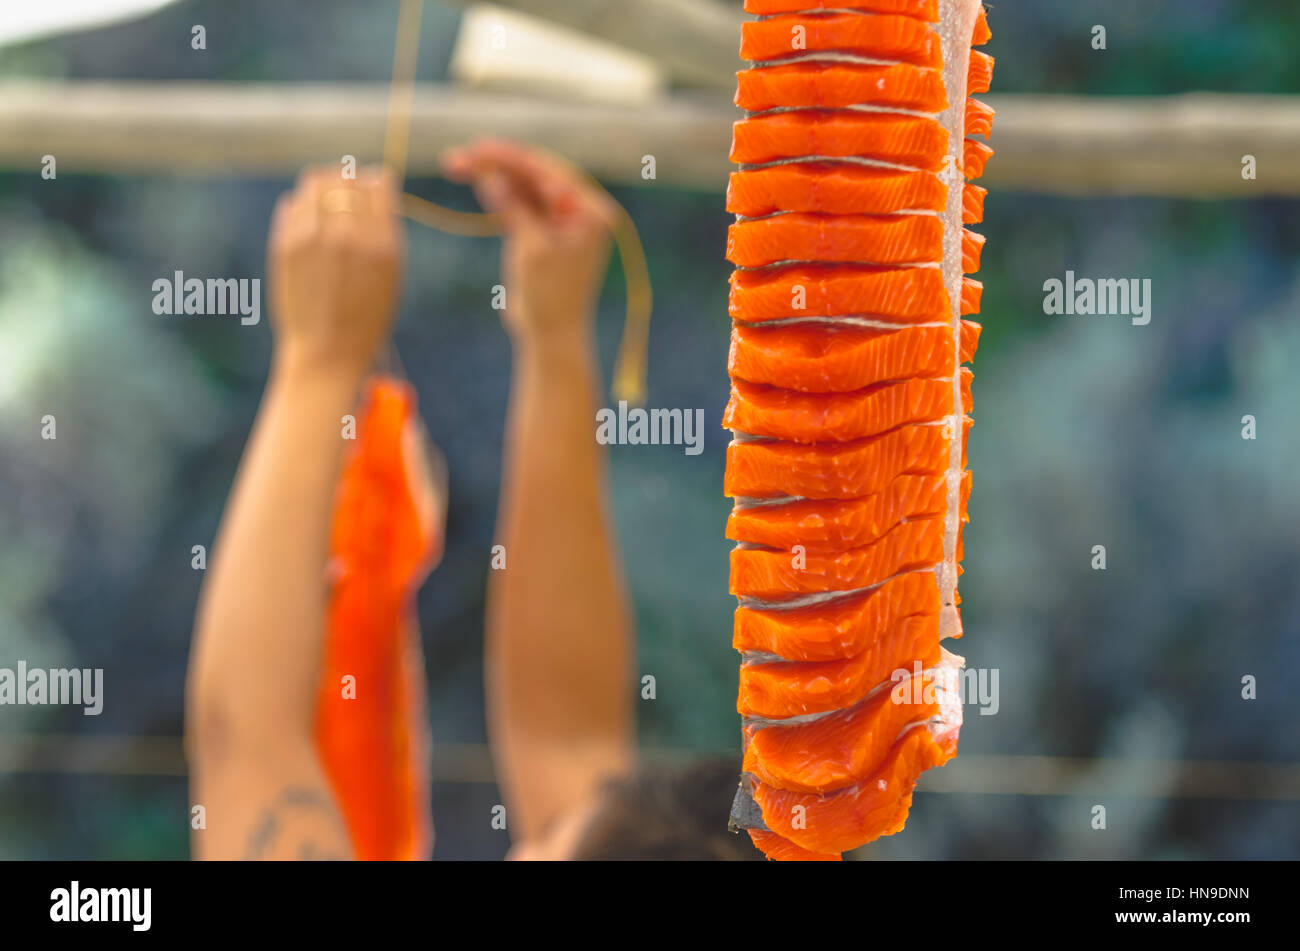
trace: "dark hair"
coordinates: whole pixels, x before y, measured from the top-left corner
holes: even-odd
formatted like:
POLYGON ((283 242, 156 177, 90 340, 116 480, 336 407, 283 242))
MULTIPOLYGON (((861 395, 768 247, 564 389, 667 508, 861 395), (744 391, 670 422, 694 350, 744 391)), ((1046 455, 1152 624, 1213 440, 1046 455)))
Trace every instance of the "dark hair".
POLYGON ((643 764, 632 775, 609 781, 602 788, 597 809, 572 858, 579 860, 763 860, 747 834, 728 831, 728 820, 739 777, 738 762, 708 759, 681 765, 643 764))

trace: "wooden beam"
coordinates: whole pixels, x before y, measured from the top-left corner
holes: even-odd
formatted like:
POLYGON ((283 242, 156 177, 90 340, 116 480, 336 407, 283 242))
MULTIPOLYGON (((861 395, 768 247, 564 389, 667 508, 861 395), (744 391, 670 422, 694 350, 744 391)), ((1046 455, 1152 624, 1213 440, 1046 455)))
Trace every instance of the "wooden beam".
POLYGON ((1081 195, 1155 195, 1200 198, 1300 195, 1300 96, 1189 94, 1167 97, 988 96, 997 113, 990 143, 997 152, 988 166, 985 185, 1018 190, 1081 195), (1257 178, 1243 179, 1243 159, 1254 155, 1257 178))
MULTIPOLYGON (((575 29, 653 58, 674 78, 691 84, 725 90, 734 88, 736 70, 742 67, 738 54, 743 13, 738 0, 725 5, 717 0, 494 0, 494 4, 575 29)), ((473 0, 449 0, 460 7, 481 6, 473 0)))
MULTIPOLYGON (((336 162, 347 153, 364 163, 381 159, 388 94, 387 84, 103 83, 33 84, 0 82, 0 168, 38 172, 43 154, 56 156, 58 171, 215 176, 288 175, 309 162, 336 162)), ((681 186, 722 189, 728 169, 729 125, 736 112, 726 102, 670 99, 645 110, 597 103, 573 103, 420 84, 413 99, 408 175, 436 174, 442 150, 481 135, 502 136, 542 145, 566 156, 601 179, 616 183, 641 183, 642 156, 654 154, 659 180, 681 186)))
MULTIPOLYGON (((379 160, 383 139, 387 85, 192 83, 30 83, 0 82, 0 168, 38 174, 42 155, 55 155, 59 171, 196 176, 286 176, 309 162, 334 161, 349 153, 364 162, 379 160)), ((1006 96, 989 98, 998 110, 991 142, 997 151, 982 182, 991 188, 1071 195, 1157 195, 1196 198, 1300 195, 1300 97, 1196 95, 1155 99, 1006 96), (1242 158, 1249 153, 1257 160, 1257 180, 1242 179, 1242 158)), ((658 184, 720 191, 726 182, 731 124, 740 113, 718 95, 678 96, 638 107, 544 100, 517 95, 466 91, 433 84, 418 87, 414 100, 409 166, 412 175, 437 173, 441 150, 479 135, 504 136, 543 145, 566 156, 611 184, 642 184, 642 156, 655 155, 658 184)))

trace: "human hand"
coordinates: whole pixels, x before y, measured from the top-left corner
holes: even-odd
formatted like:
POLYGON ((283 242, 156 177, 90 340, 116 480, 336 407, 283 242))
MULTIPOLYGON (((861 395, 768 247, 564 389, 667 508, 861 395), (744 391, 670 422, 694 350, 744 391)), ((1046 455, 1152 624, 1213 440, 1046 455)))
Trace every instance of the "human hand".
POLYGON ((279 198, 268 238, 268 263, 277 358, 295 368, 323 369, 352 375, 357 381, 370 367, 394 320, 405 253, 405 235, 397 216, 399 198, 396 183, 385 169, 362 169, 356 179, 343 179, 335 166, 304 169, 294 190, 279 198))
POLYGON ((483 208, 500 219, 505 234, 502 267, 506 298, 504 324, 516 343, 563 337, 587 337, 594 307, 608 262, 611 228, 620 209, 605 195, 558 160, 530 147, 499 140, 481 140, 471 145, 449 150, 444 157, 444 170, 449 179, 472 184, 483 208))

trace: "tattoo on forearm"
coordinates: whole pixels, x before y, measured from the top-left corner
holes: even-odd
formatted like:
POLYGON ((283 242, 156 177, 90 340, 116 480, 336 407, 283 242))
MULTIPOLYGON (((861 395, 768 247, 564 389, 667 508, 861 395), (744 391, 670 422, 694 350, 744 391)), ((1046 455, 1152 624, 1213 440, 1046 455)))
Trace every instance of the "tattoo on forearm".
POLYGON ((263 859, 274 850, 277 857, 288 858, 293 851, 299 860, 347 860, 351 857, 345 851, 347 835, 341 824, 333 801, 325 791, 308 787, 291 787, 282 792, 260 816, 249 838, 244 858, 248 860, 263 859), (322 835, 320 819, 326 820, 331 833, 322 835), (309 823, 309 832, 299 828, 305 820, 309 823))

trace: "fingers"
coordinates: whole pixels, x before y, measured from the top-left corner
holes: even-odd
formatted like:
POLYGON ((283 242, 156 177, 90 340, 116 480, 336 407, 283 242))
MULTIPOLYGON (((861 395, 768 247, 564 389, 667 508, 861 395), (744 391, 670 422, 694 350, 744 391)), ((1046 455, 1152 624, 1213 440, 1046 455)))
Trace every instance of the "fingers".
POLYGON ((616 207, 603 193, 586 182, 567 164, 537 149, 506 141, 487 139, 450 150, 444 156, 444 171, 451 180, 474 183, 486 209, 502 217, 508 224, 513 210, 503 203, 512 201, 522 203, 527 215, 540 218, 545 225, 560 226, 581 215, 593 216, 606 225, 613 225, 617 212, 616 207), (508 184, 484 184, 495 176, 502 176, 508 184))
POLYGON ((400 195, 395 178, 389 169, 377 166, 364 167, 358 170, 355 178, 345 178, 337 166, 308 166, 302 170, 292 193, 288 197, 295 211, 307 217, 317 215, 326 205, 344 207, 351 213, 375 216, 395 216, 400 210, 400 195))
POLYGON ((497 216, 507 233, 513 233, 524 227, 539 226, 544 222, 545 211, 536 196, 521 190, 517 181, 497 169, 488 168, 477 175, 471 182, 481 206, 489 213, 497 216))

